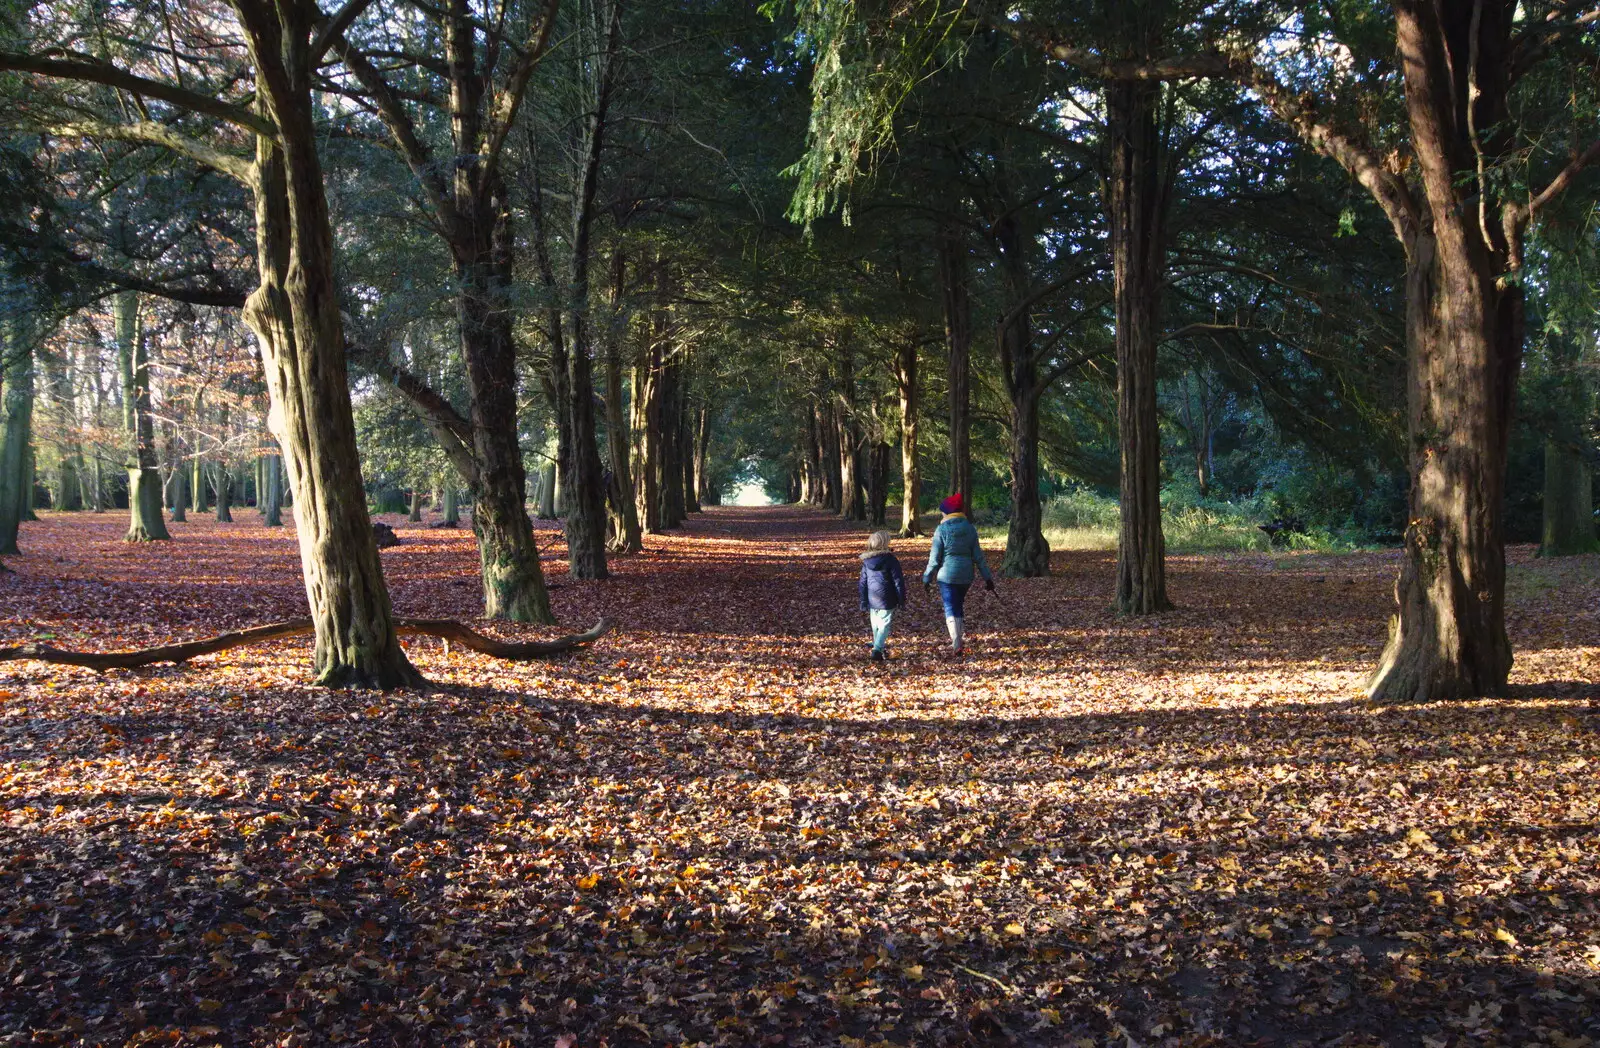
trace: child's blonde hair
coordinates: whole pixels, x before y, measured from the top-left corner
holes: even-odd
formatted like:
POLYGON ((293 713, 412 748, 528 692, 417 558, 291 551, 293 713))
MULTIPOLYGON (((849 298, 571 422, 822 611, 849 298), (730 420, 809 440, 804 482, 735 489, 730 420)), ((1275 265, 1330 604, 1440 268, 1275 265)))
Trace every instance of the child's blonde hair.
POLYGON ((867 550, 871 553, 885 552, 889 550, 891 537, 890 531, 880 530, 870 533, 867 542, 867 550))

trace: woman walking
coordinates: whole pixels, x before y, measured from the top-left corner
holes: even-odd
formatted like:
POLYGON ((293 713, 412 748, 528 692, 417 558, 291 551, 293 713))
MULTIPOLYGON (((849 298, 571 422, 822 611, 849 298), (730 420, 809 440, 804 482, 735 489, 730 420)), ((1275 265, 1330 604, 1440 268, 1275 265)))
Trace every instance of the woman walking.
POLYGON ((943 519, 934 534, 928 563, 923 576, 924 590, 929 589, 934 581, 938 582, 953 654, 961 654, 964 650, 963 621, 965 596, 974 578, 975 569, 983 577, 986 590, 994 591, 994 580, 979 541, 977 530, 965 516, 962 494, 954 493, 939 504, 943 519))

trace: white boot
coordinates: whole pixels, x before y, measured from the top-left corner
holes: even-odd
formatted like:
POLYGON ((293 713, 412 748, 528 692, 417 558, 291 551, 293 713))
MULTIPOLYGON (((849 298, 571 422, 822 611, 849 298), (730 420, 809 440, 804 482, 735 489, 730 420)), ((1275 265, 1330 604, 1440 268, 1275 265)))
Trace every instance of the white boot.
POLYGON ((963 650, 963 620, 959 618, 947 617, 945 621, 951 641, 953 651, 958 653, 963 650))

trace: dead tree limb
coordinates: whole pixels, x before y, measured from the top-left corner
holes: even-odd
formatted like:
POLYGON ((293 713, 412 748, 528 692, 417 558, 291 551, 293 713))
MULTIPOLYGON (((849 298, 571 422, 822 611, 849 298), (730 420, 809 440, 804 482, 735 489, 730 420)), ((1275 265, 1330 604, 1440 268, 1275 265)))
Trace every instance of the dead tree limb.
MULTIPOLYGON (((204 639, 121 652, 91 652, 64 650, 37 641, 0 650, 0 661, 29 660, 86 667, 97 670, 130 669, 161 662, 181 664, 202 655, 279 638, 314 632, 311 619, 296 619, 249 628, 204 639)), ((398 633, 437 637, 487 655, 506 660, 521 661, 552 656, 593 643, 613 628, 614 623, 604 617, 586 632, 544 641, 511 642, 498 640, 479 633, 455 619, 407 619, 394 620, 398 633)))

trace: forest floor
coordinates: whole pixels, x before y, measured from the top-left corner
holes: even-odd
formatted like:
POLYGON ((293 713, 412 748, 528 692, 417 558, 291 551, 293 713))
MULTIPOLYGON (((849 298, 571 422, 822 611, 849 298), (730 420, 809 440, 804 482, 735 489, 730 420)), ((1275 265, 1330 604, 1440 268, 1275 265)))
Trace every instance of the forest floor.
MULTIPOLYGON (((809 510, 723 508, 617 565, 613 581, 575 582, 548 560, 560 620, 578 630, 607 613, 622 625, 590 651, 546 663, 507 664, 426 640, 407 645, 431 687, 388 695, 308 687, 308 641, 285 641, 146 670, 104 673, 25 662, 0 664, 0 1044, 91 1044, 812 1045, 1597 1045, 1600 1024, 1600 560, 1540 561, 1513 549, 1509 620, 1518 658, 1509 699, 1375 711, 1358 699, 1385 632, 1396 554, 1172 557, 1173 613, 1131 622, 1110 614, 1113 553, 1058 553, 1049 576, 971 594, 967 659, 944 659, 938 607, 917 589, 884 668, 869 664, 854 583, 863 534, 809 510)), ((60 646, 115 648, 197 636, 304 613, 292 529, 267 530, 243 509, 236 524, 174 524, 175 543, 124 546, 122 514, 44 515, 0 579, 0 644, 41 636, 60 646)), ((382 555, 401 614, 474 618, 480 602, 471 532, 424 529, 390 517, 405 544, 382 555)), ((896 543, 914 576, 926 541, 896 543)), ((495 624, 484 630, 518 638, 557 633, 495 624)))

